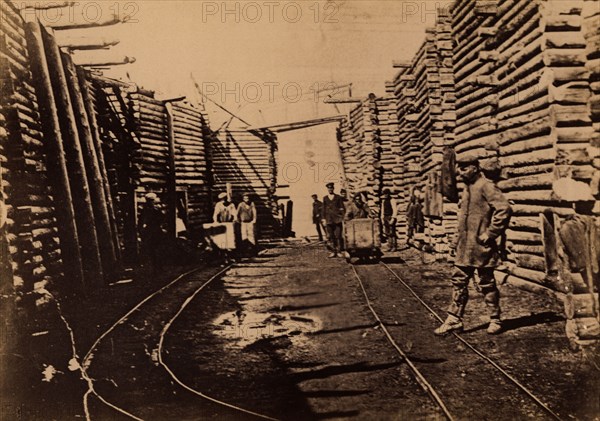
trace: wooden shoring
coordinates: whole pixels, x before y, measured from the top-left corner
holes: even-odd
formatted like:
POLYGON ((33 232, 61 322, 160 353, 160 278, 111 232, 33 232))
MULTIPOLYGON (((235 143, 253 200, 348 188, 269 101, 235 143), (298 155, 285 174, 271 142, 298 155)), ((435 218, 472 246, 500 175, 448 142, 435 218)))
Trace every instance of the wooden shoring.
POLYGON ((80 140, 77 128, 76 118, 74 113, 67 80, 60 55, 60 51, 52 35, 45 30, 41 30, 47 56, 48 68, 54 92, 57 107, 59 111, 58 115, 66 153, 70 182, 73 193, 73 200, 75 211, 75 220, 80 243, 84 274, 89 287, 101 287, 104 281, 95 220, 91 203, 90 190, 87 178, 80 140))
POLYGON ((59 229, 59 236, 61 240, 61 253, 66 281, 73 283, 70 285, 85 288, 85 283, 80 245, 75 219, 75 214, 64 146, 55 99, 42 38, 41 25, 35 21, 25 23, 25 32, 31 63, 32 74, 39 105, 44 136, 47 140, 48 165, 49 177, 53 182, 52 188, 55 198, 56 213, 59 229))
POLYGON ((110 188, 104 155, 102 148, 95 108, 89 89, 86 72, 82 67, 77 67, 79 85, 87 115, 91 132, 93 144, 95 149, 102 181, 107 210, 109 217, 110 226, 114 251, 118 267, 117 270, 121 269, 121 252, 119 244, 118 231, 116 223, 115 211, 110 188))
POLYGON ((107 282, 115 281, 116 275, 117 261, 104 187, 104 181, 100 169, 98 157, 92 134, 91 127, 81 91, 76 68, 69 54, 62 53, 61 56, 74 114, 77 126, 90 194, 92 208, 95 220, 95 224, 102 266, 107 282))

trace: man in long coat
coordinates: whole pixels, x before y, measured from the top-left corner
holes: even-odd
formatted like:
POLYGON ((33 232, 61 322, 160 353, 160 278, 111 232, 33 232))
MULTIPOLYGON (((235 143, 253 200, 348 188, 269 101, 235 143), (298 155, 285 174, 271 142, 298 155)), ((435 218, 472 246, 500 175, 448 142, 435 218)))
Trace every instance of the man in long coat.
POLYGON ((468 299, 468 284, 476 270, 480 280, 476 287, 483 295, 490 314, 490 321, 487 331, 490 335, 502 332, 500 317, 499 293, 494 276, 494 270, 499 264, 502 239, 511 215, 511 206, 498 188, 480 172, 478 159, 472 156, 463 156, 457 160, 459 177, 466 184, 462 195, 458 220, 458 230, 455 266, 452 276, 453 294, 446 321, 435 330, 435 334, 442 335, 453 330, 462 330, 463 326, 462 319, 468 299))
POLYGON ((342 224, 345 212, 345 207, 343 199, 340 195, 334 193, 334 183, 328 183, 326 186, 328 190, 328 194, 323 197, 323 211, 322 215, 323 219, 323 223, 327 229, 329 240, 331 244, 332 252, 328 257, 341 257, 341 251, 343 251, 342 224))
POLYGON ((319 241, 323 241, 322 228, 322 213, 323 203, 318 200, 317 194, 313 194, 312 197, 313 201, 312 206, 312 216, 313 224, 315 224, 318 236, 319 241))

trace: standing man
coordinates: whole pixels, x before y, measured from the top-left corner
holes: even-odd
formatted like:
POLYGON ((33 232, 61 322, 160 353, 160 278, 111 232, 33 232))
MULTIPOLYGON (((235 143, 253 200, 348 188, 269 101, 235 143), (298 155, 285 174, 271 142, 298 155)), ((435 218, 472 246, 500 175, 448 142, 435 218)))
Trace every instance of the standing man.
POLYGON ((342 227, 342 223, 344 218, 345 208, 343 200, 341 196, 334 193, 334 183, 326 183, 328 194, 323 199, 323 206, 322 223, 326 226, 329 239, 332 250, 328 257, 342 257, 341 252, 343 250, 342 227))
POLYGON ((223 192, 218 195, 219 201, 216 203, 213 215, 213 222, 217 223, 230 222, 234 222, 236 218, 237 212, 234 204, 229 201, 227 193, 223 192))
POLYGON ((388 242, 388 251, 393 252, 397 251, 396 225, 397 221, 397 207, 396 200, 391 197, 390 190, 386 188, 382 191, 381 210, 381 219, 384 230, 384 234, 387 238, 388 242))
POLYGON ((456 245, 456 259, 451 281, 453 286, 452 302, 448 310, 448 316, 444 323, 433 332, 439 336, 454 330, 462 330, 463 326, 462 318, 468 299, 468 284, 476 270, 480 280, 477 288, 483 295, 490 314, 490 322, 487 330, 488 334, 498 334, 503 330, 500 318, 499 293, 494 276, 494 269, 499 265, 501 239, 508 225, 512 210, 508 201, 497 187, 481 173, 477 158, 472 156, 463 156, 457 160, 459 179, 466 183, 462 195, 458 220, 458 233, 456 245))
POLYGON ((322 228, 322 223, 323 203, 318 200, 317 194, 313 194, 312 197, 313 201, 312 206, 312 216, 313 224, 315 224, 318 236, 319 241, 321 242, 323 241, 322 228))
POLYGON ((241 238, 242 243, 252 252, 253 252, 256 246, 256 235, 255 235, 257 215, 255 204, 250 201, 250 195, 246 192, 243 196, 243 201, 238 205, 237 212, 237 219, 240 224, 241 238))
POLYGON ((142 254, 151 264, 153 273, 157 271, 161 258, 164 236, 164 232, 162 226, 164 222, 164 216, 162 211, 159 207, 160 201, 155 193, 146 193, 145 198, 146 202, 140 213, 139 226, 142 254))

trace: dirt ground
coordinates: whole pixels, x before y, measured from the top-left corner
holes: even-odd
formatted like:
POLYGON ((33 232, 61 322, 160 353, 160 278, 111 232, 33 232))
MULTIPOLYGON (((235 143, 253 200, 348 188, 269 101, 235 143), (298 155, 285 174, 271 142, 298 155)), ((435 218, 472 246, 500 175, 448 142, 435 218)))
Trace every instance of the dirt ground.
MULTIPOLYGON (((291 242, 268 248, 256 258, 242 260, 209 285, 204 282, 223 268, 214 262, 173 284, 142 305, 104 337, 93 353, 88 370, 97 392, 112 404, 144 420, 259 419, 254 415, 211 402, 206 396, 271 418, 297 420, 338 419, 382 420, 445 419, 389 343, 370 312, 351 268, 343 259, 329 259, 323 246, 291 242)), ((485 304, 473 288, 467 312, 464 337, 532 391, 562 419, 600 419, 598 366, 590 351, 573 353, 569 351, 560 304, 549 298, 502 285, 502 303, 506 332, 497 336, 486 335, 485 304)), ((379 315, 404 352, 436 389, 456 420, 552 419, 494 369, 451 335, 439 338, 431 333, 438 323, 382 265, 360 265, 356 268, 379 315)), ((81 358, 97 337, 146 296, 174 278, 184 268, 171 268, 168 273, 115 287, 92 300, 67 310, 81 358)), ((426 262, 429 258, 412 249, 383 258, 442 317, 450 295, 449 264, 426 262)), ((56 381, 45 383, 35 399, 28 400, 26 419, 85 419, 82 402, 88 386, 73 374, 56 377, 56 381)), ((88 409, 92 420, 132 419, 90 396, 88 409)), ((31 396, 39 387, 24 392, 31 396)))

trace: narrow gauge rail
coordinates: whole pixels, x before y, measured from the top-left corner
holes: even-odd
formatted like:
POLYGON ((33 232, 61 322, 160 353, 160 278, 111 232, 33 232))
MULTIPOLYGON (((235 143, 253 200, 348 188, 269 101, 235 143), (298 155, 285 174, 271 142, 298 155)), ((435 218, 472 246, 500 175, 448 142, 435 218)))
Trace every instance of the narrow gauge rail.
MULTIPOLYGON (((421 372, 402 349, 381 320, 379 315, 373 306, 360 275, 353 264, 352 269, 364 296, 368 307, 382 329, 390 343, 405 361, 415 376, 416 380, 430 396, 443 413, 446 418, 451 421, 455 419, 435 388, 429 383, 421 372)), ((453 336, 457 338, 460 342, 491 366, 511 383, 547 414, 551 418, 557 420, 563 419, 553 411, 544 403, 531 391, 522 384, 492 359, 479 350, 456 332, 452 332, 453 336)), ((442 324, 443 320, 390 266, 383 262, 379 262, 378 265, 382 266, 394 276, 410 293, 426 310, 442 324)))
MULTIPOLYGON (((134 313, 141 310, 143 305, 155 297, 166 292, 182 280, 195 273, 205 268, 199 267, 180 275, 170 282, 156 291, 150 294, 136 305, 98 337, 85 356, 82 361, 81 369, 83 377, 88 382, 88 389, 84 395, 83 400, 83 405, 87 420, 91 421, 92 417, 89 411, 89 396, 92 395, 96 396, 100 402, 127 417, 139 421, 143 421, 143 419, 110 402, 94 389, 94 380, 87 374, 87 370, 90 366, 93 359, 93 353, 110 333, 118 326, 122 324, 134 313)), ((277 421, 277 419, 245 409, 211 397, 184 384, 165 363, 162 356, 164 337, 172 324, 190 302, 207 286, 234 266, 234 264, 230 264, 209 278, 190 294, 181 305, 175 315, 166 320, 159 337, 159 343, 158 354, 159 364, 165 369, 168 374, 178 385, 200 397, 211 402, 246 415, 250 415, 260 419, 264 419, 277 421)))

